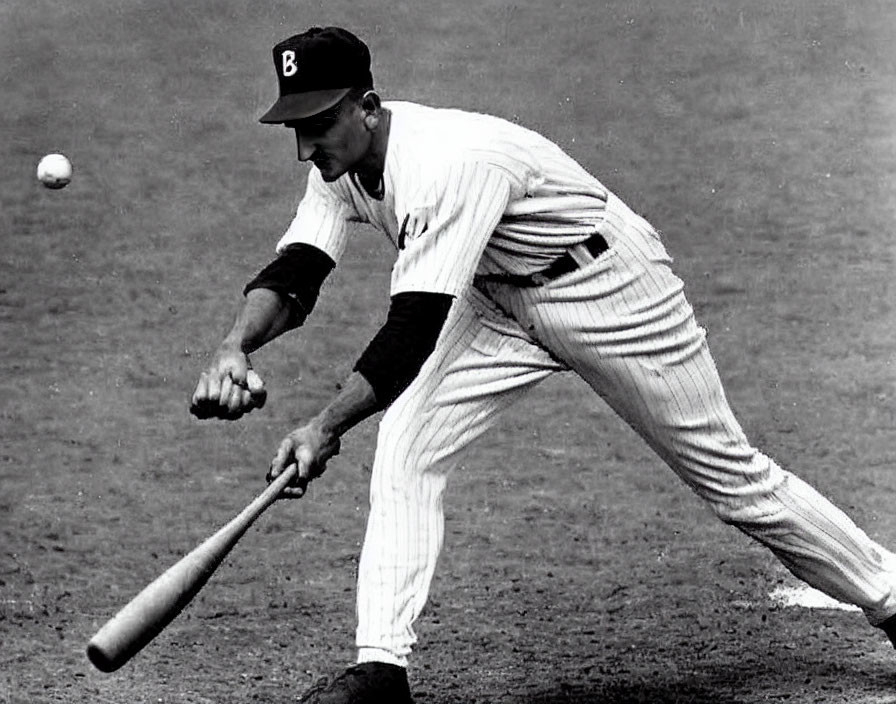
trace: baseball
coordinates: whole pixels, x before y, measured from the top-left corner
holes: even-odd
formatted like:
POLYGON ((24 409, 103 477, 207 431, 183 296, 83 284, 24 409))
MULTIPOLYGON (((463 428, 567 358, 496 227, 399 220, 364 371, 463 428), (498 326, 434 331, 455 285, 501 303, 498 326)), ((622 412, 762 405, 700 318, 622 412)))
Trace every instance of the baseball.
POLYGON ((71 180, 73 170, 70 162, 67 157, 62 154, 56 153, 45 155, 40 161, 37 168, 37 177, 45 187, 53 189, 60 189, 66 186, 71 180))

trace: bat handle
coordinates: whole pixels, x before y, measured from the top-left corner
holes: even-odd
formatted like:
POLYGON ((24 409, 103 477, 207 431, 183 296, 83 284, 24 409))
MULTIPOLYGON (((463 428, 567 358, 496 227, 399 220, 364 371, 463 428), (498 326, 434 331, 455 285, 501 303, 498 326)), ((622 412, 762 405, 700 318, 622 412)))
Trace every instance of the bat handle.
POLYGON ((298 465, 294 463, 290 465, 276 478, 269 484, 265 490, 261 493, 241 512, 240 516, 251 516, 250 520, 254 520, 258 516, 272 504, 276 501, 282 492, 294 479, 298 471, 298 465))

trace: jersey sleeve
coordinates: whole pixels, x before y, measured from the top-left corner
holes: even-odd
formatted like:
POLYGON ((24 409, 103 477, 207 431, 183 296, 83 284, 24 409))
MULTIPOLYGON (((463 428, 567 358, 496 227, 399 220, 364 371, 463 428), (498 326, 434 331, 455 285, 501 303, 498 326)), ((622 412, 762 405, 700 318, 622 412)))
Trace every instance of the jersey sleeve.
POLYGON ((340 198, 324 182, 316 168, 312 168, 309 173, 305 193, 299 204, 294 218, 276 246, 277 254, 283 253, 289 245, 304 244, 313 246, 327 254, 334 262, 338 262, 345 248, 347 235, 347 223, 355 214, 352 206, 340 198))
POLYGON ((503 171, 486 163, 470 161, 445 164, 429 176, 405 206, 404 213, 397 203, 396 212, 400 228, 398 238, 398 257, 392 272, 391 295, 412 292, 442 293, 457 296, 469 286, 487 243, 507 207, 511 190, 510 182, 503 171))

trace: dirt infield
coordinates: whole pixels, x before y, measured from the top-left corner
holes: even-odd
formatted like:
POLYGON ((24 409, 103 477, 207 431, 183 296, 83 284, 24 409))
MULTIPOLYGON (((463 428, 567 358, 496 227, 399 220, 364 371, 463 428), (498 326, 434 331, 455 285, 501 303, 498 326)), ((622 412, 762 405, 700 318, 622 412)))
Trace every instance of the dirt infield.
MULTIPOLYGON (((277 504, 242 541, 192 605, 133 661, 112 676, 91 669, 83 650, 93 632, 147 582, 236 513, 262 488, 267 462, 280 437, 331 393, 386 314, 391 255, 380 235, 360 228, 306 327, 252 357, 271 391, 267 408, 234 424, 198 422, 186 412, 195 379, 228 324, 244 282, 267 261, 293 210, 305 176, 288 133, 255 121, 276 94, 269 46, 312 23, 346 24, 370 41, 382 95, 492 112, 547 133, 662 230, 716 356, 732 404, 754 442, 835 500, 878 540, 896 548, 893 484, 896 438, 894 266, 896 199, 896 6, 889 2, 588 2, 347 2, 8 0, 0 5, 0 238, 0 482, 0 703, 290 702, 315 678, 336 671, 353 658, 354 575, 363 530, 375 421, 349 433, 341 455, 303 501, 277 504), (57 150, 73 159, 75 180, 61 192, 43 189, 33 175, 39 156, 57 150)), ((580 382, 555 377, 473 449, 449 487, 446 543, 409 676, 421 704, 896 702, 896 653, 857 613, 780 607, 767 594, 794 581, 763 549, 723 525, 580 382)))

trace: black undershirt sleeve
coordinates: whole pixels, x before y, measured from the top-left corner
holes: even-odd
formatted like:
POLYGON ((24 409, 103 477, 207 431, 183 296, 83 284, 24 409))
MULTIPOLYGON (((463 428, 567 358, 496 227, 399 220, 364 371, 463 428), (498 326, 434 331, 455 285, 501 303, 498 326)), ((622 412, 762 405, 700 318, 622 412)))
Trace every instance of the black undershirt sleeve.
POLYGON ((407 292, 393 295, 386 322, 374 337, 354 366, 354 370, 364 376, 373 388, 380 409, 385 409, 402 393, 418 374, 425 361, 432 352, 443 327, 453 300, 450 294, 422 292, 407 292))
POLYGON ((293 327, 301 326, 313 309, 323 282, 335 266, 335 262, 323 251, 311 245, 298 243, 287 246, 277 258, 258 273, 243 289, 243 295, 256 288, 265 288, 277 292, 290 306, 290 322, 293 327))

